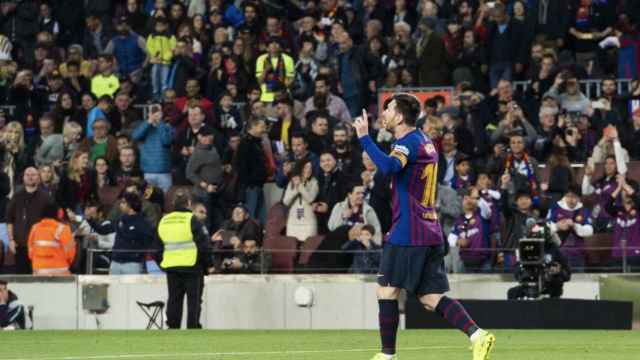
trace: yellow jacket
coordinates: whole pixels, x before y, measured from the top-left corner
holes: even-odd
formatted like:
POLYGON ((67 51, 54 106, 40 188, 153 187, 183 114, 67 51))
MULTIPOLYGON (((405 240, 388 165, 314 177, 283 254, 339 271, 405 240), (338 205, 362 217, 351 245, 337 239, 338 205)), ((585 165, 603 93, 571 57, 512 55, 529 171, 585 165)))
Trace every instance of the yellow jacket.
POLYGON ((146 42, 148 55, 152 58, 156 58, 159 57, 161 61, 161 64, 167 65, 171 64, 173 56, 173 51, 176 46, 176 39, 174 35, 170 37, 166 35, 162 34, 150 34, 146 42))

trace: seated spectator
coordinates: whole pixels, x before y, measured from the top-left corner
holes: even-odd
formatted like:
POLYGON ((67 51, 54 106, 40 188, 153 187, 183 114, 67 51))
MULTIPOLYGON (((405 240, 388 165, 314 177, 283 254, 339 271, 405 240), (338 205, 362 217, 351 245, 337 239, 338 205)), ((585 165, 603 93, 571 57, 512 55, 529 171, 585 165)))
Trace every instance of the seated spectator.
POLYGON ((223 272, 232 273, 259 274, 264 274, 270 268, 271 260, 271 254, 267 253, 263 254, 261 248, 256 240, 246 240, 241 243, 241 245, 233 258, 223 260, 222 267, 223 272))
POLYGON ((460 247, 459 255, 467 272, 490 272, 492 264, 491 262, 492 256, 490 237, 490 223, 492 215, 490 204, 485 201, 477 188, 473 187, 464 190, 463 201, 463 214, 457 218, 451 232, 448 236, 448 240, 450 247, 460 247))
POLYGON ((336 204, 332 210, 328 225, 329 230, 333 231, 341 227, 346 227, 353 229, 356 225, 361 228, 361 225, 372 225, 376 230, 372 241, 378 245, 382 245, 382 237, 380 223, 378 218, 372 207, 364 201, 364 186, 358 182, 351 186, 346 199, 342 202, 336 204))
POLYGON ((0 280, 0 330, 4 330, 25 329, 25 313, 24 306, 21 305, 16 294, 8 289, 8 284, 6 280, 0 280))
POLYGON ((375 228, 371 225, 366 225, 361 228, 357 239, 348 241, 342 246, 342 250, 345 251, 353 252, 353 261, 349 269, 349 273, 362 274, 372 274, 377 273, 380 265, 381 247, 372 241, 375 234, 375 228))
MULTIPOLYGON (((622 268, 624 256, 631 271, 640 271, 640 221, 639 217, 640 205, 640 198, 637 191, 638 187, 634 187, 627 183, 623 175, 618 175, 616 180, 615 189, 608 197, 606 211, 612 216, 614 221, 613 230, 613 247, 611 253, 612 260, 610 266, 616 271, 622 268)), ((626 268, 621 270, 626 273, 626 268)))
POLYGON ((559 101, 561 108, 568 112, 586 113, 590 105, 590 101, 580 90, 577 77, 573 74, 567 71, 564 71, 559 73, 556 77, 554 84, 544 96, 549 96, 559 101))
POLYGON ((382 233, 386 234, 389 230, 391 226, 392 215, 392 211, 391 207, 392 199, 390 177, 385 175, 377 169, 377 167, 366 152, 362 152, 362 161, 364 166, 364 170, 361 175, 362 182, 365 188, 365 200, 374 210, 380 221, 382 233))
POLYGON ((170 150, 172 142, 172 132, 171 128, 164 120, 162 110, 160 104, 155 104, 151 107, 149 118, 137 127, 132 134, 133 141, 139 142, 139 149, 141 156, 140 160, 141 168, 144 174, 145 181, 160 188, 166 194, 172 185, 171 167, 171 154, 170 150))
POLYGON ((290 181, 286 188, 283 199, 283 204, 289 208, 286 232, 287 236, 295 237, 298 241, 303 242, 310 237, 317 235, 318 231, 317 221, 312 204, 315 200, 318 194, 318 182, 313 175, 313 166, 311 160, 304 159, 297 162, 290 174, 290 181))
POLYGON ((97 223, 93 218, 88 219, 90 226, 100 232, 115 232, 116 233, 111 260, 110 275, 120 275, 141 274, 145 273, 144 264, 144 258, 146 253, 152 245, 155 233, 151 225, 146 219, 142 213, 142 201, 139 196, 133 193, 125 192, 119 205, 120 210, 123 214, 117 221, 115 226, 111 223, 102 225, 97 223))
POLYGON ((584 271, 584 238, 593 235, 593 227, 591 223, 590 214, 581 201, 579 189, 572 185, 561 200, 556 203, 549 211, 547 218, 551 234, 557 234, 561 241, 560 249, 563 254, 568 257, 571 268, 577 271, 584 271))
MULTIPOLYGON (((175 105, 179 111, 187 111, 184 109, 193 108, 199 106, 205 113, 206 117, 211 118, 213 114, 213 110, 214 104, 207 98, 202 95, 199 81, 193 77, 186 80, 185 87, 184 96, 176 98, 175 105)), ((213 121, 209 120, 210 124, 213 121)))
POLYGON ((109 134, 111 128, 111 124, 106 118, 98 117, 91 125, 93 132, 93 136, 85 138, 81 143, 79 147, 79 151, 88 152, 90 163, 94 163, 98 157, 105 157, 109 163, 114 163, 118 158, 117 142, 114 136, 109 134))
POLYGON ((97 192, 102 188, 106 186, 116 186, 116 184, 110 169, 109 161, 105 157, 101 156, 94 161, 93 166, 94 171, 93 172, 94 177, 92 187, 97 192))
POLYGON ((352 119, 348 109, 344 101, 339 97, 331 93, 329 80, 323 76, 318 76, 315 80, 315 91, 313 96, 306 100, 304 111, 305 115, 314 110, 324 110, 328 112, 330 116, 335 117, 339 122, 351 123, 352 119))

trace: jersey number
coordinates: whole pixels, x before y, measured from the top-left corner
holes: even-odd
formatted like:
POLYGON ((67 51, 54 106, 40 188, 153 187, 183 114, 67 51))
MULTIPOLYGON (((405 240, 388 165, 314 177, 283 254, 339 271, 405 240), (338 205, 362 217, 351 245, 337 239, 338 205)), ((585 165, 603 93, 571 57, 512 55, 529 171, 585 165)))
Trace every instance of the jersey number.
POLYGON ((435 207, 436 196, 437 180, 437 164, 431 163, 427 164, 423 171, 421 178, 425 183, 425 185, 421 204, 425 207, 435 207))

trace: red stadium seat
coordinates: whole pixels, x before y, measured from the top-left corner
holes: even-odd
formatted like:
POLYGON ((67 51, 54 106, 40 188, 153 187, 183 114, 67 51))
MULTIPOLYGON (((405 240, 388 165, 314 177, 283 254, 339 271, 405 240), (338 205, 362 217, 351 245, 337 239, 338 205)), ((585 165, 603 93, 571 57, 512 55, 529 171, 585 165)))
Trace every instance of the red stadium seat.
POLYGON ((319 235, 311 237, 306 239, 300 249, 301 253, 297 264, 304 266, 308 265, 310 260, 313 253, 320 245, 324 239, 324 235, 319 235))

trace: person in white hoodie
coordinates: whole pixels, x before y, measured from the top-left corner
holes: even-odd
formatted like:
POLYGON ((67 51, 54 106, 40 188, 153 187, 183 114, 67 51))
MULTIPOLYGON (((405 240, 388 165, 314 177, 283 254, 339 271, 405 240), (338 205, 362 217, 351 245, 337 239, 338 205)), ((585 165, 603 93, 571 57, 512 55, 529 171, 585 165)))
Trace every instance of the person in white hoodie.
POLYGON ((592 236, 594 232, 590 217, 590 211, 581 203, 580 190, 577 186, 571 186, 562 199, 555 204, 549 211, 547 221, 551 234, 559 237, 561 242, 560 246, 560 250, 569 260, 570 265, 574 272, 580 272, 584 271, 585 262, 584 243, 586 237, 592 236))
POLYGON ((283 199, 283 203, 289 208, 288 218, 286 232, 287 236, 295 237, 302 243, 310 237, 317 235, 318 231, 317 220, 312 204, 315 200, 319 191, 318 181, 313 176, 313 168, 311 160, 305 159, 297 163, 292 176, 286 188, 283 199))

